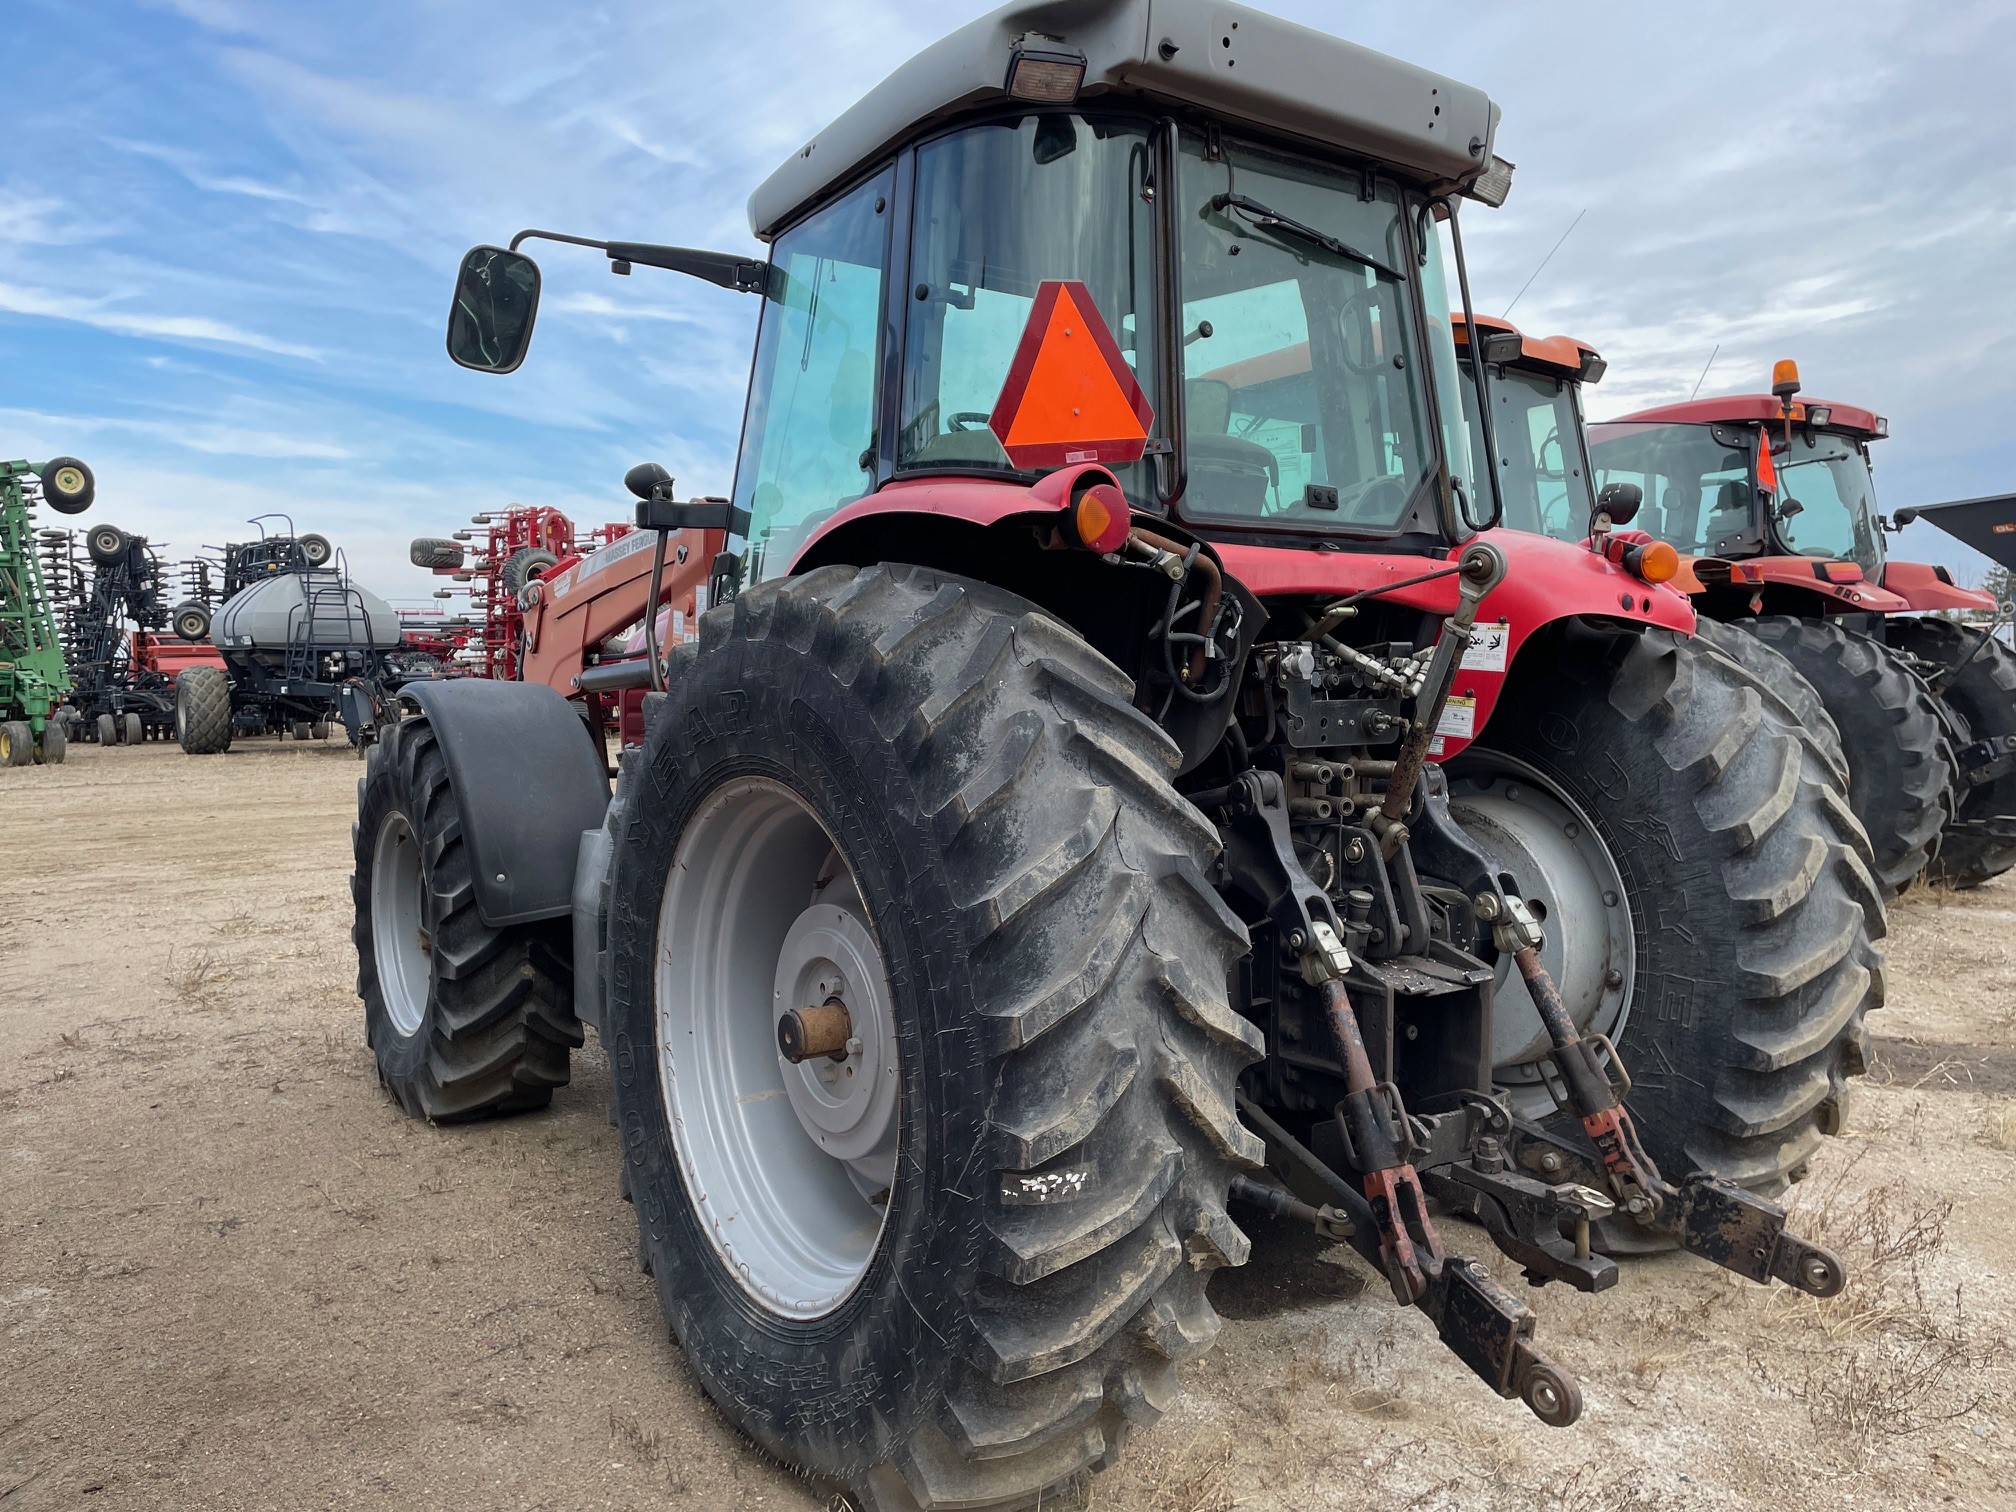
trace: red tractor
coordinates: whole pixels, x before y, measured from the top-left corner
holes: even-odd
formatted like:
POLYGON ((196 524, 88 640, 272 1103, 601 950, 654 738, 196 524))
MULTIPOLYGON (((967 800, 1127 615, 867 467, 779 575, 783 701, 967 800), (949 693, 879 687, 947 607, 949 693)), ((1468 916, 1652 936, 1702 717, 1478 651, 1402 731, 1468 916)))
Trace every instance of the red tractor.
POLYGON ((1998 608, 1994 594, 1958 586, 1944 566, 1888 561, 1883 536, 1894 526, 1877 511, 1868 449, 1889 434, 1888 420, 1867 409, 1833 401, 1801 400, 1795 364, 1779 362, 1770 392, 1650 408, 1589 429, 1597 482, 1630 482, 1644 498, 1636 524, 1681 553, 1680 585, 1704 616, 1746 631, 1787 658, 1814 690, 1838 732, 1850 775, 1850 799, 1874 846, 1878 880, 1893 895, 1923 872, 1961 887, 1977 885, 2016 864, 2016 654, 1992 631, 1998 608), (1971 628, 1953 615, 1970 615, 1986 623, 1971 628))
MULTIPOLYGON (((1539 1350, 1529 1307, 1456 1250, 1449 1214, 1475 1220, 1530 1278, 1600 1292, 1620 1277, 1606 1242, 1673 1243, 1746 1276, 1831 1296, 1846 1281, 1838 1259, 1789 1233, 1783 1208, 1727 1179, 1782 1183, 1818 1137, 1872 987, 1881 909, 1818 753, 1736 667, 1693 641, 1689 604, 1623 560, 1494 524, 1495 477, 1472 483, 1439 243, 1463 199, 1502 201, 1511 169, 1490 152, 1498 111, 1478 90, 1234 4, 1044 0, 983 16, 896 71, 756 190, 749 213, 768 260, 646 243, 557 239, 757 297, 762 312, 733 498, 679 501, 661 469, 633 469, 640 531, 532 584, 523 678, 413 684, 361 785, 353 890, 360 993, 381 1079, 414 1117, 461 1118, 544 1106, 591 1023, 609 1057, 621 1179, 665 1316, 710 1395, 764 1449, 875 1512, 1048 1505, 1163 1412, 1216 1331, 1208 1276, 1249 1256, 1234 1207, 1289 1217, 1354 1248, 1492 1390, 1563 1426, 1582 1410, 1574 1379, 1539 1350), (1757 973, 1779 927, 1826 915, 1844 955, 1816 961, 1827 990, 1755 1000, 1664 916, 1686 891, 1753 929, 1757 973), (565 693, 643 689, 644 736, 615 771, 565 693), (618 660, 581 591, 583 576, 636 572, 645 654, 618 660), (1488 822, 1528 772, 1563 801, 1504 855, 1488 822), (1596 829, 1607 860, 1563 861, 1551 875, 1598 879, 1546 897, 1535 874, 1596 829), (1489 749, 1493 761, 1452 799, 1453 762, 1489 749), (697 622, 659 633, 666 594, 697 622)), ((528 349, 542 275, 514 244, 465 257, 449 318, 449 355, 476 371, 512 372, 528 349)))

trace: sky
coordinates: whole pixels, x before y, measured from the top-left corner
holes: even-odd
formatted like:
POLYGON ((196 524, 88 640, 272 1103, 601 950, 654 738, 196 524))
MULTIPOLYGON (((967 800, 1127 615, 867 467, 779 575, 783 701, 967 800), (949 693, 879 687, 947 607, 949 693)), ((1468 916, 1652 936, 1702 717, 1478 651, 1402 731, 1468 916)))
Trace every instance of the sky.
MULTIPOLYGON (((754 251, 743 207, 754 184, 896 64, 985 5, 911 0, 545 3, 453 0, 0 0, 0 62, 12 82, 0 131, 0 456, 80 455, 100 481, 92 515, 186 551, 247 536, 247 517, 275 510, 338 541, 359 578, 394 601, 421 601, 434 581, 406 563, 406 542, 510 502, 556 504, 584 525, 629 514, 620 476, 639 459, 664 462, 684 495, 728 491, 753 339, 754 300, 652 269, 613 279, 599 254, 546 247, 539 337, 523 369, 505 379, 455 369, 441 347, 448 296, 461 252, 531 226, 610 238, 754 251)), ((1273 0, 1267 8, 1487 89, 1505 111, 1496 149, 1519 164, 1508 206, 1464 215, 1476 307, 1539 333, 1568 332, 1601 349, 1610 373, 1588 399, 1592 418, 1686 397, 1714 352, 1701 394, 1764 389, 1774 358, 1797 358, 1809 393, 1871 406, 1893 423, 1875 456, 1882 508, 2016 491, 2016 10, 1990 3, 1670 6, 1273 0)), ((1891 548, 1978 583, 1986 563, 1922 523, 1891 548)))

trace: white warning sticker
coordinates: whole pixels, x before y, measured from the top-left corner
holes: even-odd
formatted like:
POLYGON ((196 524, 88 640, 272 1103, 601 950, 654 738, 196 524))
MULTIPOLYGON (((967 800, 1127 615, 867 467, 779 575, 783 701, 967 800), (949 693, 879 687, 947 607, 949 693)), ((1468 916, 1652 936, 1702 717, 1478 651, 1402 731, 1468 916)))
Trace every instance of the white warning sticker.
POLYGON ((1462 670, 1503 673, 1506 669, 1510 637, 1509 622, 1501 620, 1494 623, 1473 625, 1465 652, 1460 665, 1462 670))
POLYGON ((1476 700, 1474 696, 1451 696, 1446 703, 1436 727, 1436 735, 1467 739, 1474 736, 1476 724, 1476 700))

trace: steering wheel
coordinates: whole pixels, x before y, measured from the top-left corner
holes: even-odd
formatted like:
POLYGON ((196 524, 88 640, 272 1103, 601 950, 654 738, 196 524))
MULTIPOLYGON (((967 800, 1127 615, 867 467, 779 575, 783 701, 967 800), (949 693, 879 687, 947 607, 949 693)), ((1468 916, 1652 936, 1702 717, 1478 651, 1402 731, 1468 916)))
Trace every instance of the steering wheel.
POLYGON ((967 432, 986 427, 991 419, 991 414, 987 412, 953 412, 947 419, 948 426, 955 432, 967 432))

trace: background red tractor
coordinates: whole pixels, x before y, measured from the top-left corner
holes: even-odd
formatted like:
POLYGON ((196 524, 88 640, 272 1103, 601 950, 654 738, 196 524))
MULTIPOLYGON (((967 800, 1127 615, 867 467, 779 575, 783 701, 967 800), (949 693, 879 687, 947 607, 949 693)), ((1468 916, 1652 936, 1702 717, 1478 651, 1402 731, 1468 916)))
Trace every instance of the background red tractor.
POLYGON ((1676 582, 1692 594, 1702 614, 1748 632, 1789 660, 1817 693, 1842 738, 1855 811, 1869 832, 1880 882, 1893 893, 1925 871, 1956 886, 1974 886, 2016 863, 2016 653, 1993 634, 1998 605, 1992 593, 1957 585, 1945 566, 1889 561, 1884 536, 1894 526, 1877 511, 1869 448, 1889 435, 1888 420, 1868 409, 1835 401, 1800 399, 1796 367, 1781 361, 1771 391, 1651 408, 1590 428, 1597 482, 1630 481, 1645 499, 1635 524, 1679 549, 1683 565, 1676 582))

